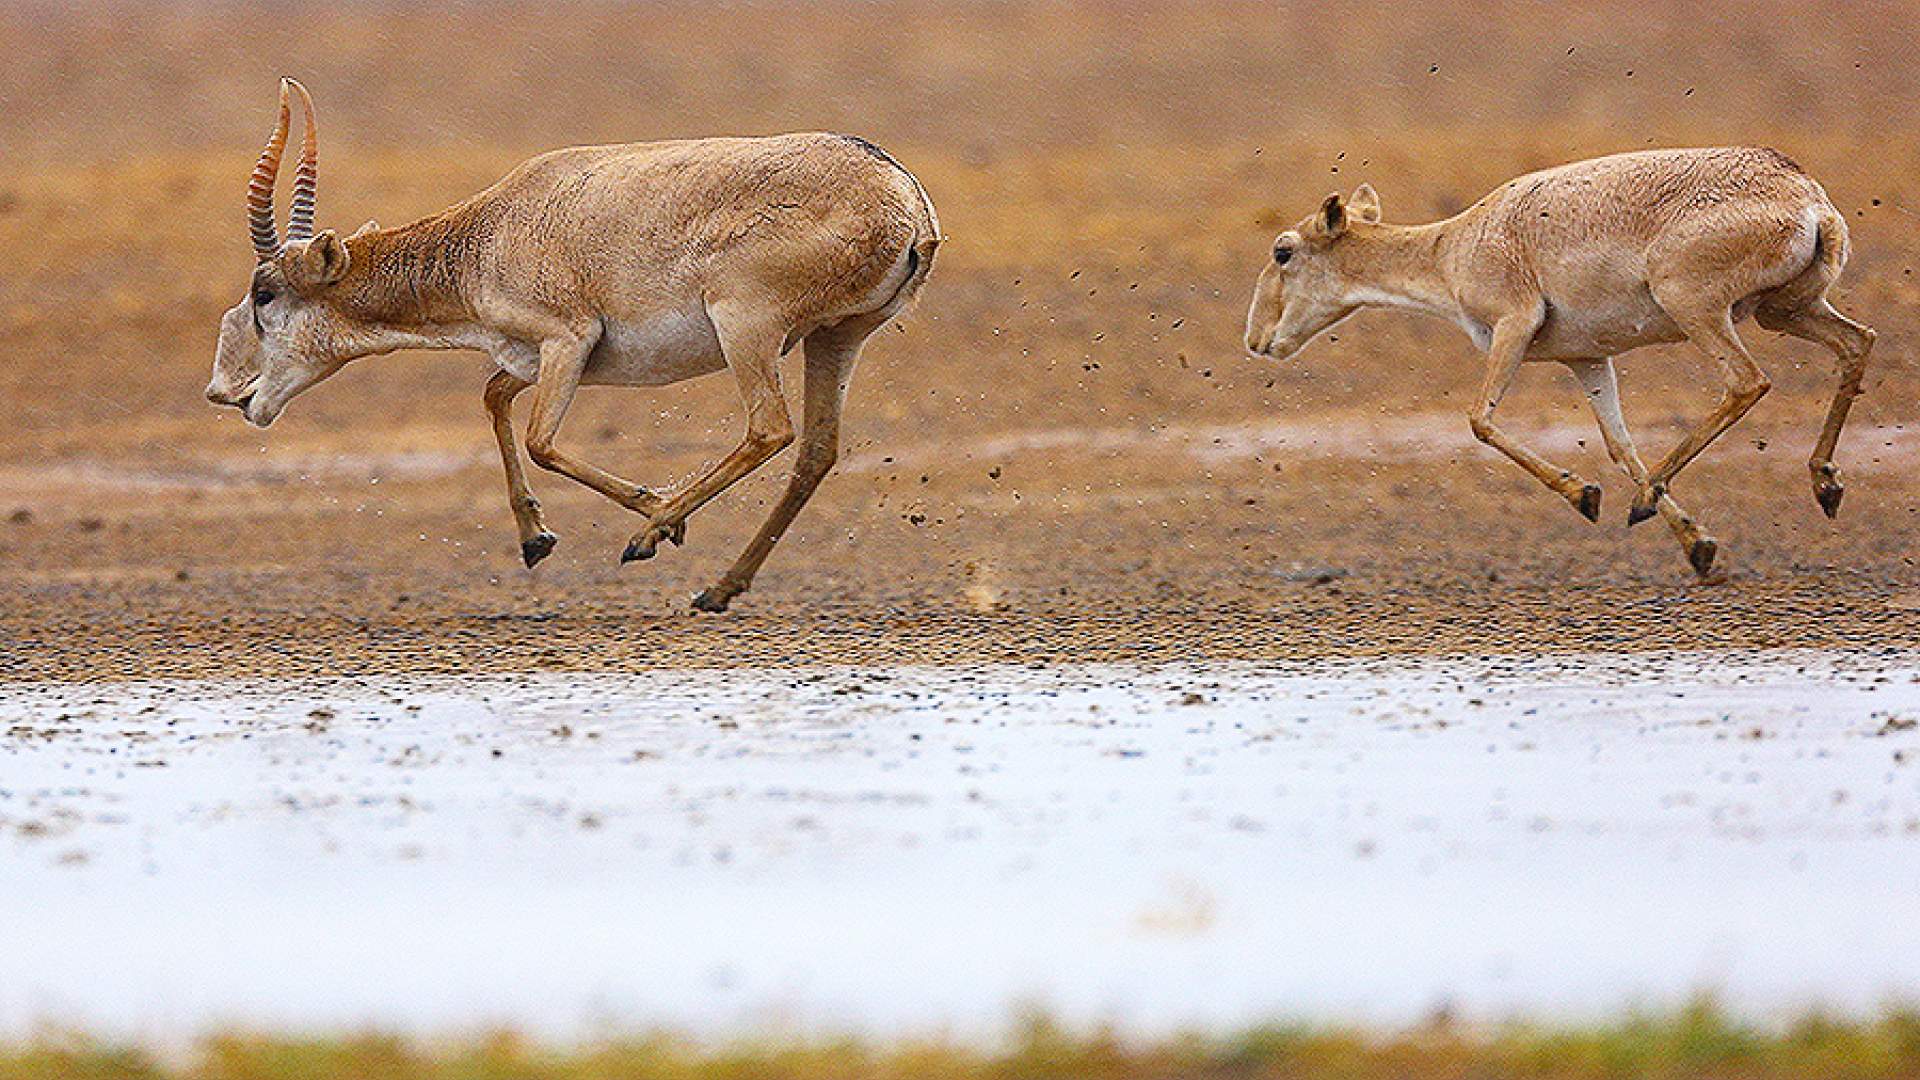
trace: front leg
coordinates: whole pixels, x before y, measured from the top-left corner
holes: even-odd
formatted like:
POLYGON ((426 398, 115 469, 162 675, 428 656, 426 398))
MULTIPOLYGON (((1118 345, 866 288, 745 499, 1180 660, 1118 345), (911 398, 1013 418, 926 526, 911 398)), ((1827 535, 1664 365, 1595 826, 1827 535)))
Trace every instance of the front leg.
POLYGON ((546 528, 539 502, 532 494, 516 445, 511 420, 511 406, 515 398, 531 384, 503 369, 495 373, 486 385, 484 397, 504 465, 511 508, 515 518, 524 563, 530 569, 552 552, 558 539, 546 528))
POLYGON ((554 443, 557 430, 575 394, 590 355, 601 334, 600 324, 596 321, 586 326, 549 338, 542 343, 527 440, 529 455, 541 467, 558 473, 604 495, 628 509, 650 517, 658 511, 663 501, 641 486, 562 453, 554 443))
POLYGON ((1543 318, 1538 301, 1530 311, 1501 318, 1495 325, 1481 395, 1469 420, 1475 438, 1503 453, 1572 505, 1584 518, 1597 523, 1602 489, 1551 463, 1498 428, 1493 422, 1494 412, 1507 391, 1543 318))

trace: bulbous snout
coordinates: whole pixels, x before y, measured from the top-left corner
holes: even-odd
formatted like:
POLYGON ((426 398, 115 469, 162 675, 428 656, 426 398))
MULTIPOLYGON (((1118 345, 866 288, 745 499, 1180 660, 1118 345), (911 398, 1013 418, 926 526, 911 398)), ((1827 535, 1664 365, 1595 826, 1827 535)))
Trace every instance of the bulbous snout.
POLYGON ((217 406, 234 407, 245 411, 260 386, 262 378, 260 344, 253 328, 250 301, 243 301, 228 310, 222 320, 211 377, 203 392, 207 400, 217 406))
POLYGON ((1278 270, 1270 265, 1263 270, 1256 283, 1246 317, 1244 342, 1249 354, 1256 356, 1272 356, 1285 314, 1285 306, 1278 270))
POLYGON ((1284 333, 1276 326, 1260 332, 1249 331, 1246 343, 1250 355, 1260 358, 1282 361, 1290 360, 1301 350, 1307 339, 1293 334, 1284 333))
POLYGON ((264 427, 271 422, 278 409, 262 409, 260 397, 261 379, 256 377, 237 390, 229 389, 217 378, 204 389, 206 400, 217 406, 230 407, 239 410, 247 421, 255 426, 264 427))
POLYGON ((1283 313, 1270 310, 1273 305, 1264 305, 1256 301, 1248 317, 1244 339, 1244 344, 1250 355, 1257 357, 1285 359, 1296 351, 1298 346, 1283 333, 1285 322, 1283 313))
POLYGON ((205 390, 205 398, 214 405, 236 407, 244 410, 254 394, 252 386, 239 393, 231 392, 215 384, 209 384, 205 390))
POLYGON ((215 379, 208 384, 204 392, 207 400, 217 406, 237 408, 252 421, 252 409, 261 381, 257 376, 236 389, 228 387, 225 380, 216 375, 215 379))

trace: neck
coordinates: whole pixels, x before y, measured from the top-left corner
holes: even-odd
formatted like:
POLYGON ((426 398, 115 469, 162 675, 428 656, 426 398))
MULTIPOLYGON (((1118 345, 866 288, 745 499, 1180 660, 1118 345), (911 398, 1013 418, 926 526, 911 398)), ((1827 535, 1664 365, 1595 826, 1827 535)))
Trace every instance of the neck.
POLYGON ((1348 279, 1356 283, 1350 300, 1360 305, 1396 307, 1454 319, 1459 313, 1459 307, 1446 283, 1441 264, 1445 222, 1411 226, 1379 225, 1355 227, 1342 245, 1348 279))
POLYGON ((355 326, 356 352, 362 355, 404 348, 469 348, 478 329, 466 287, 462 264, 471 244, 464 222, 448 213, 393 229, 367 231, 348 238, 349 270, 333 291, 332 304, 355 326))

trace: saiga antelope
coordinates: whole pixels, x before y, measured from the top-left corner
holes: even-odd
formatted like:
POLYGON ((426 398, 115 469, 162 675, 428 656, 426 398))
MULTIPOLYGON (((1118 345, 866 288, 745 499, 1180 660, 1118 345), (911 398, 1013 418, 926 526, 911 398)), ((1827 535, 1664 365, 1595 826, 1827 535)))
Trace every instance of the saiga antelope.
POLYGON ((1565 165, 1511 180, 1455 217, 1415 227, 1383 224, 1375 191, 1363 183, 1348 200, 1330 194, 1316 213, 1279 237, 1256 286, 1247 321, 1246 346, 1253 353, 1283 359, 1360 307, 1387 306, 1438 315, 1462 326, 1489 358, 1470 420, 1474 436, 1508 456, 1591 520, 1598 520, 1601 489, 1548 461, 1494 424, 1494 413, 1522 361, 1558 361, 1572 370, 1587 394, 1610 456, 1638 486, 1628 524, 1660 514, 1681 542, 1696 573, 1707 576, 1718 546, 1671 498, 1667 487, 1684 467, 1751 408, 1771 385, 1736 335, 1735 324, 1751 314, 1763 327, 1827 346, 1839 357, 1840 381, 1810 461, 1815 497, 1828 517, 1836 515, 1844 491, 1832 455, 1864 371, 1875 332, 1837 313, 1826 296, 1849 256, 1848 229, 1821 186, 1784 155, 1769 149, 1721 148, 1637 152, 1565 165), (1621 413, 1612 356, 1644 345, 1689 341, 1722 373, 1726 390, 1709 415, 1651 470, 1639 458, 1621 413))
POLYGON ((265 428, 293 398, 356 358, 406 348, 482 350, 499 368, 484 388, 526 565, 533 566, 555 546, 517 454, 510 410, 516 395, 533 388, 526 447, 533 460, 649 519, 622 552, 622 562, 651 557, 662 539, 682 543, 687 516, 795 440, 780 384, 778 361, 804 342, 804 401, 799 454, 784 495, 734 565, 693 601, 697 610, 720 611, 749 586, 759 567, 836 460, 842 403, 862 344, 921 290, 941 238, 933 206, 921 185, 885 152, 857 137, 818 134, 570 148, 534 157, 482 192, 437 215, 391 230, 370 223, 346 238, 314 229, 317 147, 312 100, 290 78, 281 84, 278 120, 248 184, 248 217, 257 262, 246 297, 224 314, 208 399, 241 409, 249 422, 265 428), (739 445, 687 488, 665 498, 557 448, 557 431, 579 385, 658 386, 724 370, 736 378, 746 411, 746 433, 739 445), (284 243, 277 236, 271 199, 290 124, 289 91, 300 98, 305 128, 284 243))

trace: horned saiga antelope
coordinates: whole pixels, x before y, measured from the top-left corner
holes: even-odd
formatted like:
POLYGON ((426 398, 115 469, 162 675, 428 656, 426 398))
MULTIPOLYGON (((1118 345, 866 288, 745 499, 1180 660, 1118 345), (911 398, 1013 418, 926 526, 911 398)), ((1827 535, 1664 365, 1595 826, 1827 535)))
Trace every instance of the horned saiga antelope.
POLYGON ((294 397, 360 357, 406 348, 482 350, 498 368, 483 392, 505 470, 524 561, 531 568, 555 546, 518 456, 510 411, 516 396, 533 389, 526 448, 536 464, 585 485, 648 519, 623 551, 622 562, 652 557, 662 539, 680 544, 689 515, 795 440, 777 364, 797 343, 805 350, 800 451, 787 490, 736 563, 693 601, 698 610, 720 611, 749 586, 759 567, 836 460, 842 405, 862 344, 921 290, 941 239, 934 209, 922 186, 887 153, 858 138, 822 133, 573 148, 536 156, 481 193, 435 216, 389 230, 370 223, 346 238, 314 229, 317 149, 312 99, 296 81, 282 80, 278 119, 247 188, 249 229, 257 261, 247 294, 223 319, 208 397, 265 428, 294 397), (657 494, 560 449, 555 437, 578 386, 658 386, 724 370, 732 372, 746 408, 745 438, 706 473, 670 497, 657 494), (284 243, 277 235, 271 200, 290 125, 289 94, 301 103, 305 128, 284 243))
POLYGON ((1347 200, 1331 194, 1315 213, 1279 237, 1255 288, 1245 342, 1252 353, 1284 358, 1360 307, 1387 306, 1437 315, 1459 324, 1488 355, 1484 381, 1470 417, 1473 435, 1512 459, 1590 520, 1598 520, 1601 489, 1549 461, 1494 424, 1494 412, 1523 361, 1558 361, 1572 370, 1587 394, 1610 456, 1637 485, 1628 524, 1659 514, 1676 534, 1698 574, 1708 575, 1718 547, 1667 491, 1677 474, 1756 403, 1770 385, 1734 330, 1750 314, 1764 327, 1826 346, 1839 357, 1840 381, 1810 460, 1815 497, 1829 518, 1836 514, 1844 491, 1832 456, 1852 401, 1858 395, 1874 332, 1836 312, 1826 297, 1849 256, 1848 228, 1820 185, 1782 154, 1769 149, 1722 148, 1632 152, 1562 166, 1511 180, 1455 217, 1422 226, 1386 225, 1375 192, 1364 183, 1347 200), (1714 410, 1651 470, 1643 464, 1621 414, 1613 356, 1642 345, 1689 341, 1724 378, 1725 390, 1714 410))

